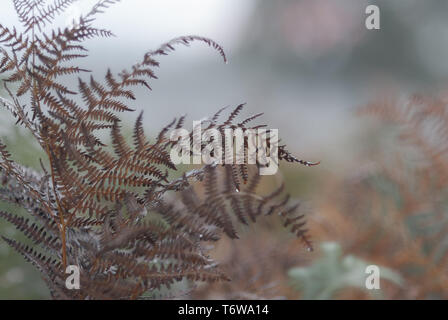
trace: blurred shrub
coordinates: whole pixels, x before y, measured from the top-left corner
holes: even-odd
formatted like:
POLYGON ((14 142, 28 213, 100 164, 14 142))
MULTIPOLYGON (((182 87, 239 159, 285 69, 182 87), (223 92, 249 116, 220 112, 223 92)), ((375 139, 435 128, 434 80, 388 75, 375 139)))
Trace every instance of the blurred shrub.
POLYGON ((448 170, 448 110, 446 97, 434 98, 415 96, 410 99, 384 99, 371 104, 361 110, 360 114, 371 114, 380 119, 380 126, 374 131, 384 133, 386 137, 380 145, 364 157, 368 159, 365 164, 358 163, 342 181, 335 182, 328 189, 327 198, 321 206, 322 213, 315 227, 319 230, 319 237, 337 240, 342 246, 344 253, 361 257, 366 261, 391 268, 403 277, 405 284, 401 287, 394 287, 385 292, 385 298, 413 299, 448 298, 448 279, 446 271, 448 267, 448 218, 447 214, 448 170))
MULTIPOLYGON (((274 228, 268 228, 268 223, 264 224, 262 222, 259 226, 251 227, 243 233, 241 239, 233 242, 223 238, 213 251, 215 258, 232 281, 226 282, 221 282, 199 286, 190 296, 195 299, 240 299, 244 300, 263 299, 297 299, 297 294, 289 284, 287 273, 290 268, 303 264, 311 254, 305 251, 302 244, 283 230, 274 228)), ((269 219, 271 224, 273 219, 269 219)))
MULTIPOLYGON (((355 288, 360 289, 360 294, 370 295, 376 298, 383 298, 381 290, 368 290, 365 288, 366 272, 366 267, 371 264, 355 256, 349 254, 344 256, 341 246, 337 243, 333 242, 325 242, 321 244, 323 256, 308 267, 297 267, 290 270, 289 273, 292 283, 301 294, 301 298, 306 299, 329 299, 336 298, 338 293, 343 290, 349 288, 355 288)), ((399 274, 390 269, 379 266, 380 272, 381 280, 389 280, 401 286, 402 280, 399 274)))

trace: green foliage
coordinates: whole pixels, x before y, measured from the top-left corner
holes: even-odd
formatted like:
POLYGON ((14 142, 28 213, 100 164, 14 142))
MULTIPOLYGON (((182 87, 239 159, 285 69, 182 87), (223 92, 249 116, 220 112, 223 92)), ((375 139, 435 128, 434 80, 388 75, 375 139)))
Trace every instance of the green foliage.
MULTIPOLYGON (((321 248, 323 255, 320 259, 315 261, 311 266, 294 268, 289 271, 289 275, 293 286, 299 290, 303 299, 329 299, 334 298, 336 293, 340 290, 345 288, 352 287, 366 290, 370 294, 375 298, 382 298, 381 290, 367 290, 365 287, 365 282, 367 275, 365 271, 369 263, 353 255, 344 255, 341 247, 338 243, 332 242, 321 243, 321 248)), ((391 269, 379 266, 381 271, 381 280, 388 280, 402 286, 403 281, 400 275, 391 269)))

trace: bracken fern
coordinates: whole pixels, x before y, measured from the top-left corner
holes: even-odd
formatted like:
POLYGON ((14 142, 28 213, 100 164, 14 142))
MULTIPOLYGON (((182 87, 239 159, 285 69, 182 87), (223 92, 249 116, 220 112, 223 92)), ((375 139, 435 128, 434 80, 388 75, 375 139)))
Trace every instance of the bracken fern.
MULTIPOLYGON (((204 243, 219 240, 223 233, 232 238, 237 238, 236 224, 254 223, 259 216, 279 214, 290 228, 311 250, 303 215, 297 215, 297 205, 289 204, 289 197, 282 196, 283 186, 266 196, 257 195, 256 188, 261 177, 246 164, 222 165, 211 164, 184 173, 181 178, 170 179, 168 173, 176 168, 170 158, 169 150, 175 143, 167 138, 168 130, 182 127, 185 117, 173 121, 150 143, 143 131, 143 114, 139 115, 135 123, 132 143, 127 142, 122 132, 119 114, 132 111, 128 103, 136 98, 132 89, 141 86, 150 89, 150 79, 157 79, 154 70, 159 65, 156 58, 174 50, 177 45, 188 45, 194 41, 203 42, 216 50, 226 62, 226 56, 221 46, 210 39, 197 36, 179 37, 144 55, 140 62, 117 74, 108 69, 103 82, 91 76, 88 80, 81 76, 89 72, 74 63, 87 55, 84 40, 112 36, 112 32, 94 26, 96 16, 118 0, 99 1, 87 14, 80 17, 72 26, 60 29, 47 30, 57 16, 77 0, 56 0, 48 6, 45 0, 13 0, 14 5, 23 28, 23 32, 0 25, 0 70, 9 98, 0 98, 0 104, 12 113, 18 124, 29 130, 48 158, 41 161, 41 172, 27 168, 12 160, 6 146, 0 141, 1 200, 13 203, 27 210, 29 217, 21 217, 11 212, 0 212, 0 216, 12 224, 35 244, 29 246, 3 236, 5 242, 20 253, 40 271, 54 299, 133 299, 183 279, 212 282, 229 279, 208 256, 204 243), (65 269, 70 265, 77 265, 80 271, 80 290, 67 290, 65 269), (78 77, 78 88, 65 86, 62 77, 78 77), (98 132, 110 130, 112 148, 108 148, 98 132)), ((239 105, 223 122, 219 122, 220 111, 208 121, 208 128, 239 128, 243 130, 262 126, 247 127, 258 115, 234 122, 243 105, 239 105)), ((309 165, 315 164, 298 159, 291 155, 283 145, 277 149, 279 159, 309 165)))

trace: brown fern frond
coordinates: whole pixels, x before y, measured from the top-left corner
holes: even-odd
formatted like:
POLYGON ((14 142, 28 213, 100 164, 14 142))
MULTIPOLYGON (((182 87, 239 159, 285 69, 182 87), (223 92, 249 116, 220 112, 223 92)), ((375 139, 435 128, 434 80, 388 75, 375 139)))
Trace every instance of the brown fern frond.
MULTIPOLYGON (((87 56, 85 41, 93 38, 113 36, 112 32, 94 26, 95 16, 119 0, 99 0, 92 10, 69 27, 51 30, 53 20, 77 0, 55 0, 49 4, 44 0, 13 0, 14 5, 24 32, 0 25, 0 74, 6 82, 14 82, 14 88, 5 85, 8 98, 0 98, 0 105, 11 113, 17 123, 30 131, 45 155, 39 172, 24 167, 14 161, 7 147, 0 140, 0 200, 25 209, 27 218, 0 211, 0 216, 24 234, 40 251, 7 238, 2 239, 40 270, 53 298, 62 299, 131 299, 141 297, 182 280, 214 282, 229 280, 208 254, 207 243, 220 240, 224 233, 229 238, 239 238, 239 225, 247 225, 264 215, 278 214, 294 234, 306 242, 307 236, 303 215, 295 215, 298 207, 289 204, 288 198, 280 198, 281 190, 265 196, 255 193, 260 180, 258 165, 247 164, 249 156, 245 155, 243 164, 210 164, 185 172, 180 178, 172 178, 170 174, 179 169, 170 156, 177 142, 170 140, 170 130, 183 128, 186 116, 175 118, 151 140, 145 135, 143 112, 136 118, 131 142, 127 141, 122 129, 121 114, 134 111, 129 102, 136 99, 135 90, 140 87, 151 89, 151 81, 157 78, 154 69, 160 65, 156 59, 171 52, 179 45, 187 46, 196 41, 203 42, 217 51, 226 63, 227 59, 222 47, 211 39, 198 36, 187 36, 176 38, 143 55, 141 61, 117 74, 108 69, 102 81, 92 75, 85 79, 86 70, 78 65, 78 60, 87 56), (80 290, 70 290, 65 286, 66 266, 77 266, 80 272, 80 290), (78 86, 67 86, 65 79, 77 80, 78 86), (100 134, 104 131, 109 132, 110 142, 100 134)), ((238 122, 237 117, 244 107, 241 103, 222 121, 217 121, 224 108, 201 124, 201 128, 216 129, 221 133, 228 129, 248 130, 262 128, 267 125, 248 125, 262 114, 251 116, 238 122)), ((279 159, 310 165, 314 163, 296 159, 282 146, 278 152, 279 159)), ((245 152, 249 144, 246 137, 241 151, 245 152)), ((261 149, 271 149, 269 139, 261 149)), ((199 147, 202 152, 207 145, 203 141, 199 147)))
POLYGON ((52 253, 59 253, 61 248, 60 239, 56 237, 47 234, 45 226, 41 227, 34 223, 30 223, 30 220, 22 217, 16 216, 10 213, 6 212, 0 211, 0 217, 4 219, 14 225, 16 229, 22 232, 28 239, 32 240, 35 245, 43 244, 46 248, 50 249, 52 253))
POLYGON ((149 53, 149 55, 167 55, 171 51, 175 51, 175 46, 180 44, 185 46, 189 46, 191 42, 198 41, 205 43, 214 49, 218 51, 218 52, 225 62, 227 62, 227 58, 223 48, 219 44, 212 40, 208 38, 203 37, 199 36, 191 35, 189 36, 184 36, 173 39, 159 47, 156 51, 149 53))

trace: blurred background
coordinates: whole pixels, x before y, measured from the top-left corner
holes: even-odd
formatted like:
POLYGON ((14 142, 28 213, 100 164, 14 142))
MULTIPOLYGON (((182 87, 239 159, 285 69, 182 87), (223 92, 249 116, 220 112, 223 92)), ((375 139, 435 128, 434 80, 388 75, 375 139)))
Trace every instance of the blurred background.
MULTIPOLYGON (((91 55, 81 63, 100 77, 109 68, 118 71, 138 61, 144 53, 177 36, 194 34, 212 38, 224 47, 230 63, 224 64, 217 53, 199 42, 188 48, 180 47, 173 53, 160 59, 159 79, 151 83, 152 93, 143 92, 134 108, 145 111, 145 132, 154 134, 176 116, 188 114, 187 125, 213 113, 223 106, 235 106, 246 101, 245 115, 265 112, 262 122, 278 129, 282 139, 299 158, 322 163, 312 168, 282 164, 280 176, 291 194, 302 202, 316 250, 310 254, 293 239, 267 224, 247 229, 237 245, 222 240, 215 251, 216 258, 221 261, 235 281, 211 286, 200 286, 187 294, 193 298, 383 299, 412 299, 447 298, 448 292, 446 251, 448 244, 446 235, 448 174, 446 155, 448 148, 448 114, 445 88, 448 77, 448 2, 444 0, 379 0, 375 1, 353 0, 212 0, 176 0, 150 1, 124 0, 99 17, 97 25, 111 29, 117 37, 86 43, 91 55), (381 267, 381 290, 365 289, 365 267, 372 264, 381 267), (367 30, 365 9, 370 3, 380 7, 381 30, 367 30), (240 261, 236 268, 231 261, 240 261)), ((4 243, 0 243, 0 298, 49 298, 48 294, 37 273, 4 243)), ((38 167, 35 156, 37 148, 26 134, 16 129, 7 113, 0 113, 0 134, 20 163, 38 167)), ((79 0, 57 22, 62 26, 71 23, 72 19, 89 10, 96 1, 79 0)), ((1 1, 0 22, 8 26, 19 26, 11 1, 1 1)), ((0 233, 18 238, 12 227, 0 221, 0 233)), ((137 114, 125 121, 131 125, 137 114)))

